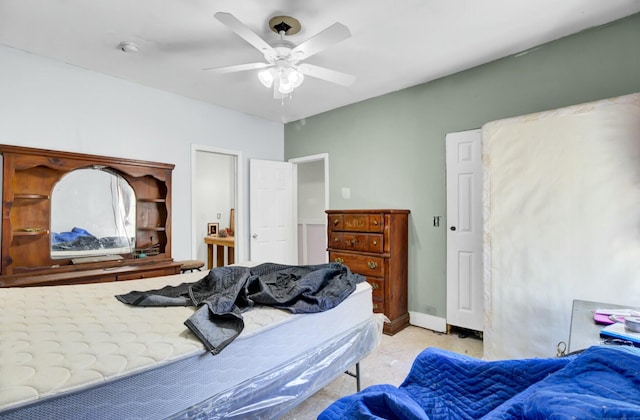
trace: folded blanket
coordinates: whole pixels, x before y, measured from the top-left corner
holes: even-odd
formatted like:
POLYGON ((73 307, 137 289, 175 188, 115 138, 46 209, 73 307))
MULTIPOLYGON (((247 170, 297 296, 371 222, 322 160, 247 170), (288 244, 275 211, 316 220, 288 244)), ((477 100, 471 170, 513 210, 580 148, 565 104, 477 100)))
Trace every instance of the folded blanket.
POLYGON ((115 297, 123 303, 140 306, 197 306, 201 307, 184 324, 202 341, 206 348, 214 354, 218 353, 238 336, 244 328, 244 324, 241 313, 258 304, 288 310, 294 313, 310 313, 324 311, 335 307, 350 295, 356 289, 356 284, 366 280, 363 276, 353 273, 344 265, 337 263, 301 266, 295 266, 267 263, 252 267, 231 266, 214 268, 203 278, 197 282, 182 284, 149 291, 135 291, 115 297))

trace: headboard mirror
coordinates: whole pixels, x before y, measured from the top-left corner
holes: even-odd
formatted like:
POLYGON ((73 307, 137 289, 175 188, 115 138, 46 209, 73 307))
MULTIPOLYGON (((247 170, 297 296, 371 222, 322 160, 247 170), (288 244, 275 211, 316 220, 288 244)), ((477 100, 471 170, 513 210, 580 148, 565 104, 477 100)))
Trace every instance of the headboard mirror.
POLYGON ((94 167, 77 169, 65 174, 54 187, 51 198, 51 259, 77 258, 108 255, 116 257, 125 254, 133 254, 135 249, 136 217, 136 198, 135 193, 127 181, 118 173, 105 167, 97 165, 94 167))
POLYGON ((62 284, 125 280, 177 273, 180 265, 171 259, 171 176, 175 165, 171 164, 6 145, 0 145, 2 156, 2 229, 0 287, 46 284, 62 284))

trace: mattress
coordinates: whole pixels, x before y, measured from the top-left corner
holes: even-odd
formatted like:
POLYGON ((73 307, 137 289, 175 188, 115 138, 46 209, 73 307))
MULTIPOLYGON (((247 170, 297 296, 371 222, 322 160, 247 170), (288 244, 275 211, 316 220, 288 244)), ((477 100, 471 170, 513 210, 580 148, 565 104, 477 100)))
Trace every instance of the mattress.
POLYGON ((310 390, 321 387, 347 366, 358 361, 379 343, 381 323, 372 314, 371 287, 366 283, 359 284, 355 292, 333 310, 312 314, 294 314, 273 308, 259 307, 244 313, 245 328, 239 337, 217 356, 210 355, 183 323, 195 311, 193 307, 144 308, 121 304, 114 296, 134 290, 146 290, 200 280, 206 273, 195 272, 171 276, 125 282, 64 286, 0 289, 0 300, 3 306, 0 316, 0 418, 164 418, 172 416, 192 417, 198 410, 210 413, 213 406, 226 406, 220 417, 229 417, 230 412, 274 413, 292 407, 310 390), (284 386, 279 380, 304 386, 283 400, 279 395, 284 386), (249 395, 260 400, 249 403, 254 407, 247 407, 249 395), (335 363, 330 370, 317 363, 335 363))

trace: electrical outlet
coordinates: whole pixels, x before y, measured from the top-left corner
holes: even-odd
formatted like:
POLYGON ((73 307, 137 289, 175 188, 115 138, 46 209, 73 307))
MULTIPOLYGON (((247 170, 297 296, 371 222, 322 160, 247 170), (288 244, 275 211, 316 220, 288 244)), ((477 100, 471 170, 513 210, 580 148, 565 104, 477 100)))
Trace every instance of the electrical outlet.
POLYGON ((221 213, 217 213, 217 219, 221 219, 221 213))

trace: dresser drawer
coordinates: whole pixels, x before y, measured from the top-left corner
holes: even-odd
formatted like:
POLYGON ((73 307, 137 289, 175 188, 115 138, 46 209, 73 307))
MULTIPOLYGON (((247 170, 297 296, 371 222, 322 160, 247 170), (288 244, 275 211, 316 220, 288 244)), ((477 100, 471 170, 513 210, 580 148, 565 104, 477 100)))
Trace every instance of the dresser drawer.
POLYGON ((384 230, 384 215, 382 214, 370 214, 369 217, 369 232, 383 232, 384 230))
POLYGON ((366 234, 362 233, 358 234, 354 233, 344 233, 344 245, 342 249, 357 251, 377 253, 383 253, 383 234, 366 234))
POLYGON ((382 278, 377 278, 367 277, 367 281, 372 287, 372 308, 374 313, 384 313, 384 305, 385 301, 384 288, 384 283, 382 278))
POLYGON ((344 233, 340 232, 332 232, 331 231, 329 241, 329 245, 328 243, 329 248, 341 249, 345 249, 344 238, 344 233))
POLYGON ((381 234, 369 234, 368 237, 368 251, 371 252, 378 253, 382 253, 383 251, 383 235, 381 234))
POLYGON ((378 301, 374 299, 373 302, 372 308, 374 313, 384 313, 384 302, 382 301, 378 301))
POLYGON ((377 234, 356 233, 340 232, 331 232, 329 239, 329 248, 356 251, 379 253, 383 253, 383 234, 377 234))
POLYGON ((344 245, 343 249, 357 251, 368 251, 369 242, 367 234, 361 233, 344 233, 344 245))
POLYGON ((385 259, 381 257, 368 256, 339 252, 330 252, 329 258, 331 262, 340 262, 346 265, 352 272, 366 276, 380 277, 384 277, 384 265, 385 259))
POLYGON ((344 231, 363 232, 383 232, 384 228, 384 216, 381 214, 346 214, 342 215, 342 228, 344 231))
POLYGON ((372 291, 373 301, 384 302, 384 279, 382 278, 371 277, 367 276, 366 281, 372 286, 372 291))
POLYGON ((343 214, 333 214, 329 216, 328 225, 329 229, 333 231, 340 231, 344 230, 343 218, 343 214))
POLYGON ((363 214, 344 214, 343 217, 343 230, 347 231, 364 232, 369 231, 369 215, 363 214))

